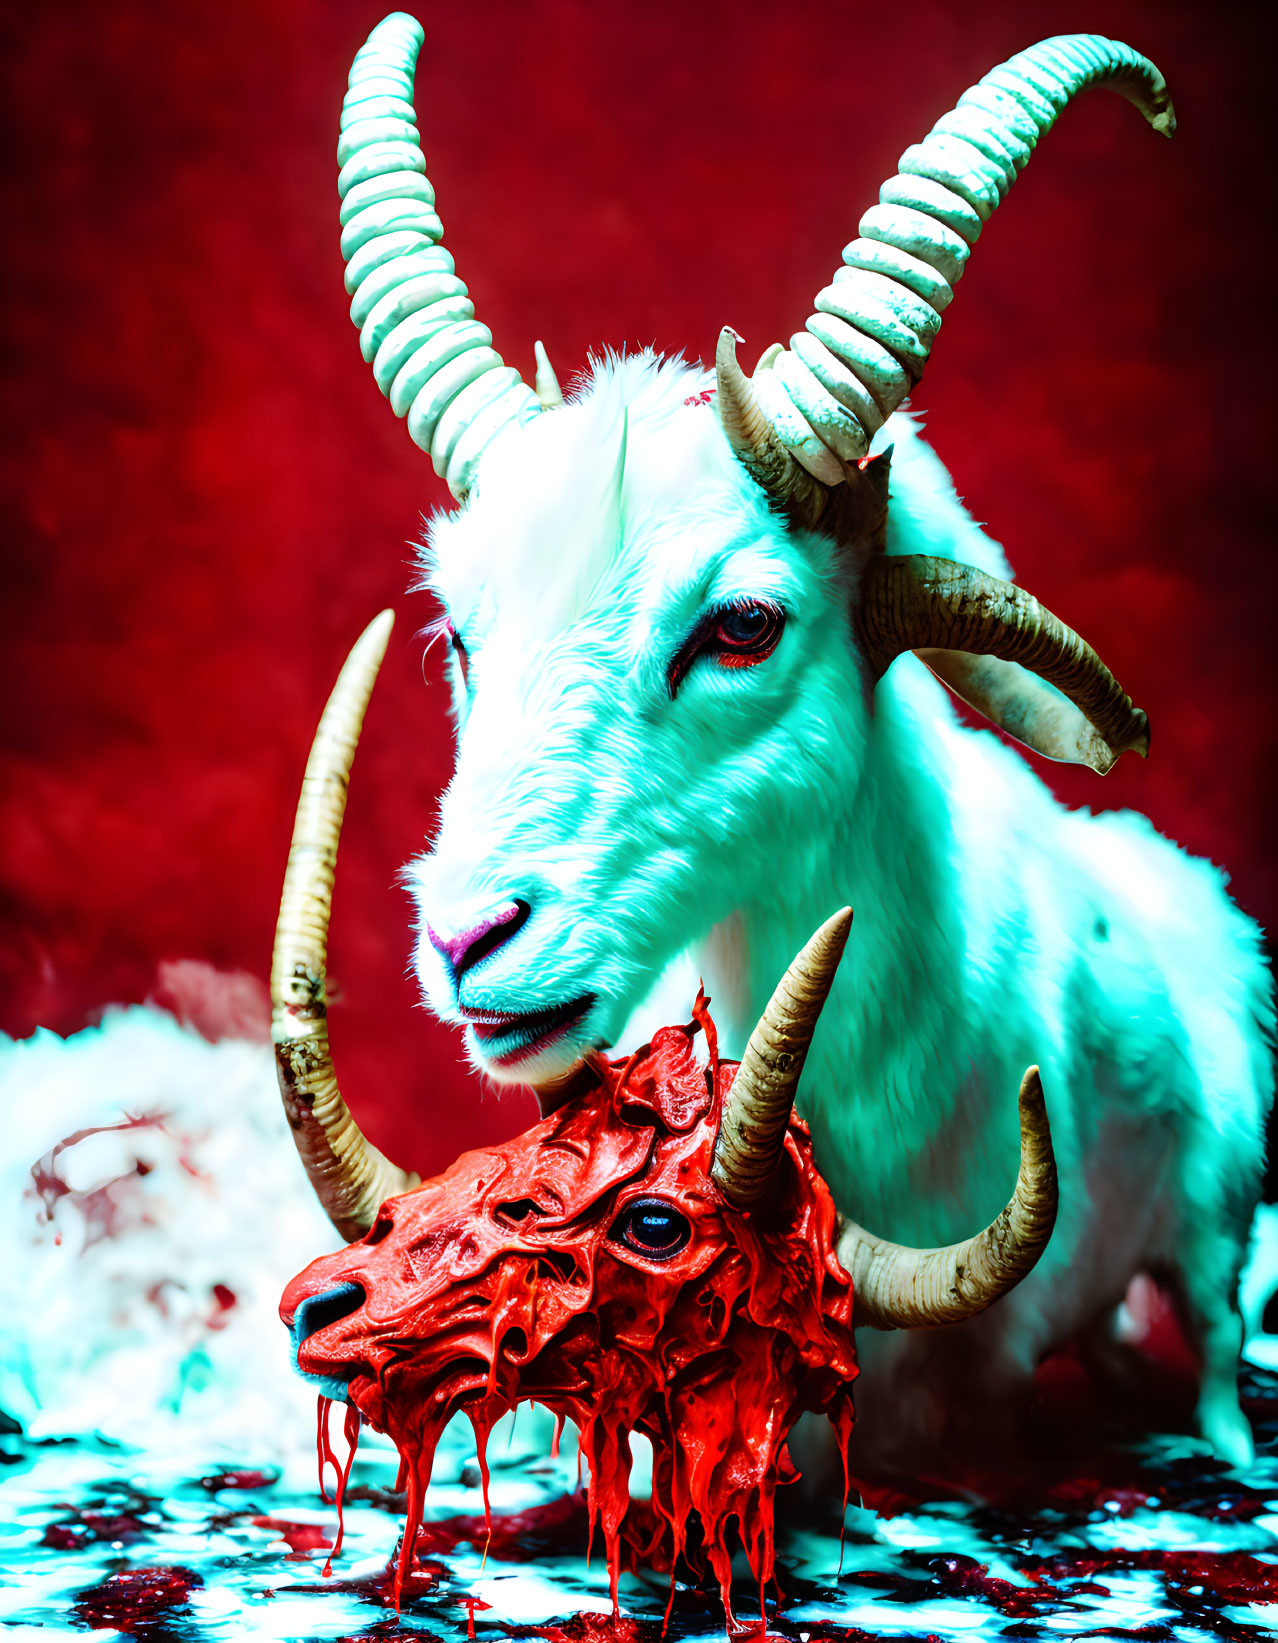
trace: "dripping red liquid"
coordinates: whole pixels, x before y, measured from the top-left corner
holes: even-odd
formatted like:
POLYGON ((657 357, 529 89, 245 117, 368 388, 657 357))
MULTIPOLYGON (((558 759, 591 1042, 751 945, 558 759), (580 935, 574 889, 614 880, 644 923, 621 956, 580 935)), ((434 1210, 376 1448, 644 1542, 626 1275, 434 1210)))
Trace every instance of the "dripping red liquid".
MULTIPOLYGON (((512 1142, 461 1158, 447 1173, 384 1205, 367 1238, 315 1263, 288 1287, 281 1313, 290 1324, 302 1300, 340 1284, 359 1284, 369 1302, 300 1344, 298 1362, 304 1373, 346 1380, 352 1404, 399 1446, 407 1517, 392 1588, 398 1605, 413 1561, 437 1444, 451 1414, 463 1409, 474 1427, 490 1538, 486 1442, 494 1424, 522 1401, 538 1402, 578 1428, 590 1529, 602 1533, 615 1613, 622 1554, 672 1572, 680 1560, 715 1577, 730 1619, 732 1537, 744 1546, 762 1603, 774 1581, 776 1488, 793 1473, 786 1438, 804 1410, 827 1414, 846 1463, 855 1372, 851 1283, 835 1257, 836 1215, 801 1121, 791 1120, 773 1197, 764 1210, 746 1214, 726 1203, 709 1174, 719 1115, 737 1066, 718 1059, 714 1026, 700 998, 691 1024, 665 1029, 628 1061, 593 1059, 594 1084, 512 1142), (640 1202, 658 1202, 688 1236, 668 1253, 626 1243, 626 1212, 640 1202), (636 1511, 630 1500, 631 1433, 650 1439, 654 1458, 651 1506, 636 1511)), ((318 1455, 343 1480, 322 1416, 318 1455)))

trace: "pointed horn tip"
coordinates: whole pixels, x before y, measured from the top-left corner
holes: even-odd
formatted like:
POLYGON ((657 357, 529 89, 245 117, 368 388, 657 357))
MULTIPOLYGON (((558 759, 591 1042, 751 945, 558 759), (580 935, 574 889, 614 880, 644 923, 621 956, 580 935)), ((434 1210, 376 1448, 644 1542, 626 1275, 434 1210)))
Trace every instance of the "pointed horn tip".
POLYGON ((850 904, 845 905, 830 916, 821 927, 818 933, 826 935, 831 938, 840 937, 845 941, 851 929, 854 918, 854 910, 850 904))
POLYGON ((1041 1162, 1055 1169, 1055 1157, 1050 1124, 1039 1069, 1036 1063, 1028 1068, 1022 1078, 1018 1102, 1022 1149, 1038 1155, 1041 1162))
POLYGON ((563 392, 544 344, 540 339, 534 342, 535 370, 535 392, 543 409, 550 410, 561 408, 564 403, 563 392))
POLYGON ((396 619, 395 612, 392 608, 385 608, 367 625, 360 639, 366 638, 379 638, 388 640, 396 619))
POLYGON ((744 340, 731 326, 723 326, 717 339, 715 361, 717 371, 721 372, 726 369, 735 375, 741 371, 737 355, 737 345, 744 340))
POLYGON ((352 647, 347 660, 348 667, 352 662, 359 669, 371 669, 374 675, 379 670, 386 653, 395 620, 395 611, 389 608, 382 611, 368 623, 352 647))
POLYGON ((1134 730, 1124 741, 1111 743, 1097 735, 1094 740, 1092 757, 1081 760, 1100 776, 1108 775, 1115 767, 1124 753, 1132 752, 1144 760, 1148 757, 1150 748, 1150 731, 1147 717, 1142 710, 1132 709, 1134 730))
POLYGON ((825 920, 805 945, 798 962, 822 961, 828 969, 831 980, 846 947, 853 921, 853 909, 849 906, 844 906, 825 920))

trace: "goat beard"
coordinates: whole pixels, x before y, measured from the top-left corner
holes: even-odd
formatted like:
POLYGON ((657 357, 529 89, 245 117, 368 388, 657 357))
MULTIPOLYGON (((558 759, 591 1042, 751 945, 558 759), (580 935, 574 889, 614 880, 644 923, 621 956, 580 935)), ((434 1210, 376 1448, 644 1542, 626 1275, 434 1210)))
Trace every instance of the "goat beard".
MULTIPOLYGON (((734 1522, 759 1588, 761 1612, 775 1569, 775 1495, 778 1485, 797 1479, 785 1443, 801 1412, 813 1411, 829 1417, 843 1462, 846 1506, 854 1365, 841 1305, 824 1315, 819 1292, 792 1290, 788 1332, 753 1322, 753 1310, 766 1316, 785 1280, 771 1263, 762 1267, 729 1255, 680 1293, 646 1339, 636 1341, 633 1307, 604 1305, 582 1312, 523 1364, 503 1349, 509 1335, 497 1330, 485 1358, 478 1355, 475 1335, 423 1353, 424 1328, 410 1354, 397 1355, 375 1376, 355 1379, 349 1400, 396 1443, 401 1459, 399 1486, 406 1495, 406 1521, 392 1586, 397 1609, 409 1574, 438 1442, 451 1416, 464 1411, 474 1429, 488 1519, 487 1437, 498 1420, 528 1400, 575 1424, 587 1469, 586 1492, 591 1538, 597 1521, 602 1529, 615 1613, 620 1569, 641 1563, 670 1572, 673 1602, 675 1567, 681 1558, 698 1578, 710 1567, 731 1625, 731 1535, 734 1522), (630 1498, 630 1436, 635 1431, 650 1439, 653 1451, 652 1495, 648 1508, 630 1498), (662 1339, 680 1343, 674 1353, 659 1350, 662 1339)), ((321 1458, 326 1440, 327 1400, 321 1399, 321 1458)))

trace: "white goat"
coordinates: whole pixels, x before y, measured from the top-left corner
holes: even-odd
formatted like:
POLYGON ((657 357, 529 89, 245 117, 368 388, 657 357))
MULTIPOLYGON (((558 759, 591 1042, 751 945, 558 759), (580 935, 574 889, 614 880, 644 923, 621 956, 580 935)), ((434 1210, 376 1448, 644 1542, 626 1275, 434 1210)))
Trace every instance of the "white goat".
POLYGON ((598 1043, 625 1045, 683 1014, 698 972, 712 995, 725 1053, 736 1054, 794 951, 835 906, 856 907, 854 941, 813 1045, 803 1091, 821 1168, 845 1211, 904 1243, 950 1243, 1004 1203, 1016 1159, 1015 1086, 1027 1061, 1041 1064, 1061 1174, 1061 1213, 1052 1245, 1031 1278, 978 1321, 941 1334, 889 1336, 867 1354, 861 1402, 892 1389, 868 1425, 939 1436, 946 1406, 928 1388, 991 1399, 1024 1387, 1042 1352, 1078 1330, 1104 1331, 1133 1274, 1150 1269, 1173 1279, 1203 1353, 1200 1428, 1220 1455, 1242 1464, 1252 1445, 1237 1399, 1237 1277, 1258 1190, 1269 1085, 1270 990, 1254 927, 1231 906, 1215 869, 1188 859, 1137 816, 1065 813, 1019 757, 991 735, 962 729, 933 674, 898 651, 923 648, 936 672, 1029 746, 1105 768, 1145 727, 1092 652, 1004 581, 1002 553, 967 517, 938 461, 896 410, 921 368, 970 246, 1042 132, 1077 89, 1109 83, 1170 131, 1171 109, 1157 69, 1126 47, 1085 35, 1044 43, 987 76, 901 165, 791 351, 771 350, 748 383, 724 334, 715 378, 649 356, 601 363, 567 406, 540 351, 537 399, 492 350, 444 251, 408 102, 420 29, 399 15, 377 29, 353 68, 340 150, 348 287, 378 381, 466 506, 431 525, 426 581, 445 607, 454 656, 458 759, 432 852, 408 870, 422 920, 416 967, 433 1009, 464 1028, 474 1064, 497 1079, 552 1084, 598 1043), (868 453, 896 441, 887 525, 886 464, 868 453), (1012 664, 1018 656, 1077 703, 1012 664))

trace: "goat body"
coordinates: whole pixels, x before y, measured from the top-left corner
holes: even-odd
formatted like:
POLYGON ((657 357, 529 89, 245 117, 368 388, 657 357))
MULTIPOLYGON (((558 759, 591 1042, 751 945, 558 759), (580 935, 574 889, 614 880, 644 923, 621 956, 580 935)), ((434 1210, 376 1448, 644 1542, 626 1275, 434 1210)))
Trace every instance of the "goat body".
MULTIPOLYGON (((778 517, 727 448, 698 372, 643 356, 600 364, 573 404, 493 441, 466 507, 433 523, 426 572, 453 634, 457 764, 432 849, 407 874, 422 917, 416 964, 427 999, 441 1017, 465 1026, 473 1062, 497 1080, 554 1081, 597 1044, 640 1045, 704 976, 727 1055, 737 1055, 786 961, 835 906, 856 907, 855 936, 814 1040, 799 1102, 839 1210, 903 1243, 947 1243, 998 1212, 1016 1168, 1016 1113, 1006 1097, 1027 1061, 1040 1063, 1061 1175, 1061 1216, 1049 1250, 1031 1278, 981 1318, 943 1334, 885 1336, 865 1355, 862 1402, 893 1394, 865 1425, 879 1442, 938 1442, 952 1413, 941 1358, 979 1356, 981 1385, 992 1400, 1024 1388, 1042 1353, 1082 1329, 1104 1342, 1131 1277, 1151 1269, 1171 1278, 1203 1357, 1199 1423, 1217 1452, 1237 1464, 1252 1450, 1237 1398, 1237 1280, 1258 1191, 1270 1084, 1271 992, 1256 929, 1228 901, 1219 872, 1187 857, 1135 815, 1066 812, 1011 748, 959 724, 944 690, 917 660, 903 657, 876 687, 856 644, 853 618, 867 555, 778 517), (776 635, 765 655, 732 648, 769 611, 776 635)), ((875 443, 894 443, 887 554, 929 553, 1005 573, 1001 552, 966 515, 941 465, 899 413, 875 443)))

